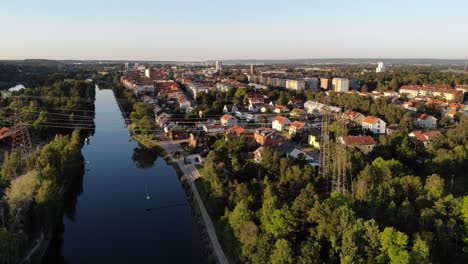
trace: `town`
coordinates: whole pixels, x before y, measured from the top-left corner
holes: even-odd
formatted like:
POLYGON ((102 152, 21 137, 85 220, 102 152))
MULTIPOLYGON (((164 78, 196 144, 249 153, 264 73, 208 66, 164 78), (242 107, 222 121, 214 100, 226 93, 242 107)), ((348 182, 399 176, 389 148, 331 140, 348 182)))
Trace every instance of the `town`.
MULTIPOLYGON (((211 65, 182 65, 167 67, 151 68, 135 63, 131 69, 129 63, 125 64, 121 83, 138 98, 152 107, 154 111, 155 124, 160 130, 155 130, 154 137, 158 140, 185 140, 190 148, 190 154, 197 150, 205 157, 214 138, 222 136, 227 140, 243 136, 260 147, 251 153, 254 160, 261 158, 261 148, 268 147, 279 149, 292 158, 304 158, 313 166, 320 166, 319 154, 323 112, 327 111, 334 115, 334 120, 346 119, 346 126, 353 127, 352 133, 336 140, 348 148, 357 148, 366 154, 372 151, 379 139, 379 135, 389 135, 397 130, 402 122, 408 122, 408 135, 417 139, 427 147, 432 138, 458 122, 461 116, 468 116, 468 107, 463 101, 468 90, 468 85, 459 84, 454 87, 447 85, 402 85, 396 89, 363 91, 357 78, 353 77, 323 77, 314 73, 321 69, 298 67, 290 71, 286 68, 251 65, 242 66, 238 65, 226 66, 220 60, 211 65), (382 115, 380 110, 366 109, 364 105, 355 106, 348 101, 358 97, 363 99, 357 99, 371 104, 376 101, 383 102, 389 108, 399 111, 405 119, 386 118, 386 114, 382 115), (313 95, 322 93, 327 97, 338 97, 331 102, 313 95), (225 68, 229 68, 229 74, 225 74, 225 68)), ((376 73, 386 72, 387 66, 381 61, 375 69, 376 73)), ((330 67, 325 67, 325 71, 331 71, 330 67)))
MULTIPOLYGON (((386 62, 351 64, 250 63, 246 64, 209 61, 168 64, 143 62, 71 64, 48 66, 0 65, 6 71, 18 67, 29 73, 24 80, 31 88, 9 82, 13 87, 1 92, 2 126, 0 130, 0 224, 0 246, 11 240, 15 246, 6 249, 2 259, 55 262, 61 253, 61 244, 52 243, 65 232, 51 223, 63 225, 66 213, 74 215, 82 189, 99 190, 93 200, 81 201, 81 214, 94 218, 95 201, 106 202, 105 207, 116 211, 133 210, 147 204, 143 211, 119 216, 139 228, 158 228, 157 233, 165 233, 165 221, 175 222, 174 231, 185 225, 192 230, 201 230, 199 236, 187 232, 167 246, 172 250, 182 241, 193 239, 204 242, 199 249, 176 257, 180 262, 206 258, 218 263, 314 263, 318 260, 352 263, 361 259, 393 261, 396 257, 387 246, 403 254, 403 263, 427 263, 444 259, 449 252, 453 261, 462 259, 463 238, 461 208, 466 205, 466 144, 468 137, 467 77, 442 66, 418 66, 386 62), (131 203, 118 203, 100 198, 104 193, 107 197, 134 189, 131 203), (398 236, 408 241, 399 246, 384 244, 398 236), (159 204, 174 195, 185 202, 159 204), (370 248, 364 251, 355 245, 360 243, 370 248), (95 189, 104 180, 107 186, 95 189), (72 201, 59 202, 69 195, 72 201), (162 215, 153 212, 170 209, 162 215), (354 253, 343 253, 352 248, 354 253)), ((96 256, 102 253, 93 238, 108 239, 104 232, 89 237, 88 242, 97 250, 89 253, 96 256)), ((115 222, 114 214, 105 214, 100 218, 115 222)), ((82 230, 83 226, 67 223, 68 228, 82 230)), ((114 259, 125 258, 124 252, 112 255, 114 259)), ((82 255, 72 255, 74 259, 82 259, 82 255)), ((76 236, 72 230, 64 235, 76 236)))

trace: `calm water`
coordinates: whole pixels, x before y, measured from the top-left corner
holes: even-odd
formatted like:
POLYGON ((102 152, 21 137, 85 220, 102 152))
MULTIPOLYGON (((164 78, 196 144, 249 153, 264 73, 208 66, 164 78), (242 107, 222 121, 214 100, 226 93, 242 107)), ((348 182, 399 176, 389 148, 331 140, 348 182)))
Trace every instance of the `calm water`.
POLYGON ((82 188, 78 187, 80 194, 74 203, 67 205, 67 212, 64 218, 63 235, 59 229, 44 262, 91 263, 203 263, 199 232, 183 189, 173 168, 165 163, 163 159, 141 149, 135 141, 131 141, 113 94, 112 90, 96 90, 96 131, 89 144, 82 149, 86 162, 82 188))

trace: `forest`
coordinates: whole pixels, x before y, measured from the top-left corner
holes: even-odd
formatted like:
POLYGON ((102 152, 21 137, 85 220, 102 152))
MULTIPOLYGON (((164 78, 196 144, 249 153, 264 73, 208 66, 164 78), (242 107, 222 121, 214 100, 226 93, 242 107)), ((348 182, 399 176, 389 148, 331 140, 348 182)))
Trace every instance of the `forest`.
POLYGON ((347 153, 351 172, 349 176, 349 191, 345 193, 330 193, 330 178, 318 178, 317 171, 303 161, 291 159, 276 150, 265 148, 259 165, 252 161, 247 154, 257 147, 247 144, 245 138, 228 141, 221 139, 213 146, 202 171, 204 177, 197 180, 197 185, 214 219, 225 250, 233 263, 466 263, 468 254, 468 203, 466 174, 468 162, 468 118, 463 117, 457 127, 449 129, 447 133, 434 139, 427 149, 403 131, 382 137, 374 151, 368 156, 349 148, 347 153))
POLYGON ((40 237, 49 237, 55 224, 62 222, 64 196, 73 182, 83 174, 83 158, 81 152, 84 138, 93 133, 94 105, 95 89, 94 84, 82 81, 64 82, 60 80, 52 84, 34 88, 30 88, 17 92, 0 102, 2 113, 2 123, 7 126, 13 125, 7 117, 15 113, 21 115, 23 124, 28 128, 33 144, 32 149, 25 153, 15 151, 6 153, 0 173, 0 239, 0 263, 18 263, 35 244, 40 237))

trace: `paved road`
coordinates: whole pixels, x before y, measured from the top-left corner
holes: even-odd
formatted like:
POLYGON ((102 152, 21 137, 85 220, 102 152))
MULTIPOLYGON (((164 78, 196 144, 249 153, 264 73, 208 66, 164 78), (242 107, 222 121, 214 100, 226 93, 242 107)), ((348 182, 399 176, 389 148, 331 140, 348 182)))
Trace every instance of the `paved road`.
POLYGON ((227 264, 229 263, 225 254, 219 242, 214 225, 206 209, 194 182, 194 180, 201 176, 196 168, 193 164, 185 164, 183 156, 175 160, 170 153, 177 150, 181 150, 179 145, 183 140, 179 141, 167 141, 159 142, 159 146, 163 147, 173 162, 177 162, 179 167, 188 181, 196 202, 198 206, 207 232, 213 249, 217 258, 219 264, 227 264))
POLYGON ((195 200, 200 210, 201 215, 203 220, 214 251, 219 263, 223 264, 227 264, 229 263, 220 244, 216 234, 215 228, 211 219, 207 211, 201 198, 194 182, 194 179, 201 177, 197 169, 191 164, 188 165, 184 164, 183 160, 179 160, 178 163, 179 166, 182 170, 189 183, 191 188, 194 195, 195 200))

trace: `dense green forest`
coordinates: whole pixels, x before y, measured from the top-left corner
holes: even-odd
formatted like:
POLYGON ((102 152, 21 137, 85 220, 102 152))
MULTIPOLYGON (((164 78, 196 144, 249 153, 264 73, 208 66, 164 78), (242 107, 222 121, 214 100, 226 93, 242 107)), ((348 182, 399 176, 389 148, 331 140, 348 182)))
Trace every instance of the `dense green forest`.
POLYGON ((201 191, 214 219, 218 221, 218 232, 228 254, 234 263, 467 263, 468 249, 468 203, 466 173, 468 166, 468 118, 462 118, 459 125, 441 136, 435 138, 427 150, 417 141, 401 131, 382 138, 375 150, 368 156, 351 149, 347 151, 351 170, 349 191, 345 194, 329 193, 330 179, 319 178, 317 172, 303 161, 289 159, 276 150, 265 148, 260 165, 255 163, 245 154, 252 150, 243 138, 228 142, 220 139, 208 156, 203 172, 203 178, 197 180, 197 185, 201 191), (423 164, 418 163, 419 158, 423 160, 423 164))
POLYGON ((6 153, 0 173, 0 192, 2 196, 0 202, 0 263, 17 263, 43 234, 47 239, 56 223, 62 221, 63 207, 63 197, 75 180, 83 175, 83 158, 81 154, 83 139, 93 133, 94 125, 94 107, 95 89, 94 84, 83 81, 64 82, 59 80, 52 84, 34 88, 30 88, 17 92, 0 102, 2 113, 1 122, 8 127, 13 124, 6 119, 15 112, 22 114, 22 121, 28 129, 34 143, 44 143, 43 148, 33 144, 33 148, 27 156, 22 155, 18 152, 6 153))

